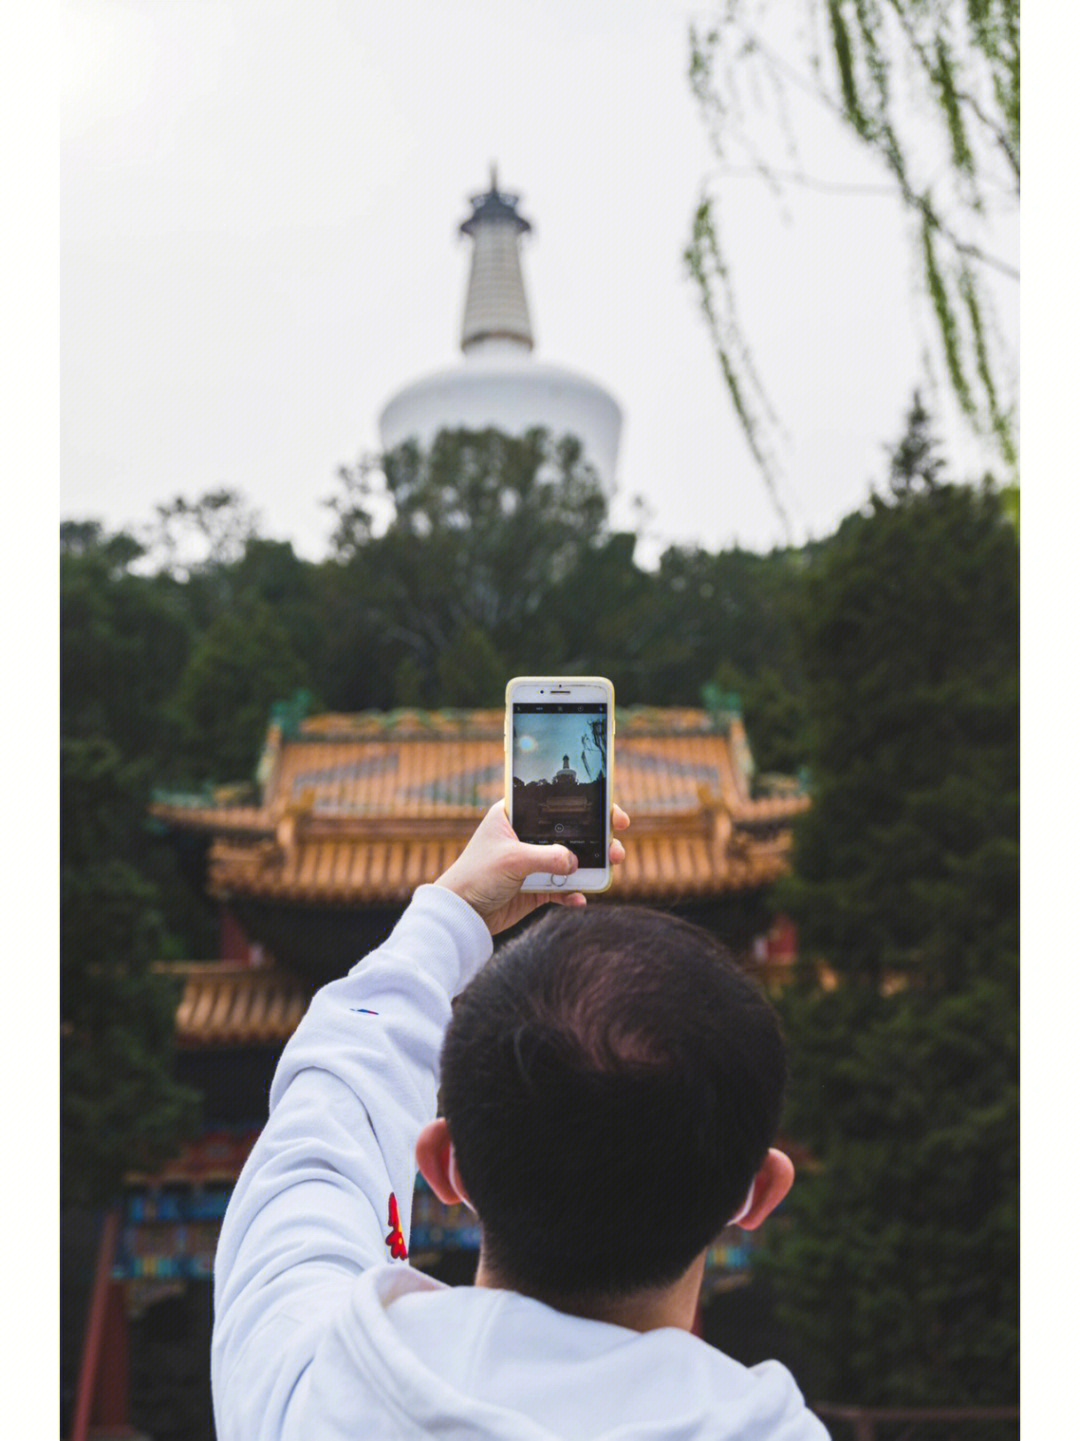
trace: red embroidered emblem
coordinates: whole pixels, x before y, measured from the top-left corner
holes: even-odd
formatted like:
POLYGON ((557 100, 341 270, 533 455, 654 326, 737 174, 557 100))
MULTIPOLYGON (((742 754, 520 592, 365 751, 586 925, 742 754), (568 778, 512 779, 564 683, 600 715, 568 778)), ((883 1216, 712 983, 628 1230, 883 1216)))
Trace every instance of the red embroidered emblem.
POLYGON ((389 1199, 389 1209, 388 1222, 391 1227, 390 1233, 385 1239, 393 1259, 408 1259, 408 1253, 400 1222, 398 1205, 395 1194, 391 1193, 389 1199))

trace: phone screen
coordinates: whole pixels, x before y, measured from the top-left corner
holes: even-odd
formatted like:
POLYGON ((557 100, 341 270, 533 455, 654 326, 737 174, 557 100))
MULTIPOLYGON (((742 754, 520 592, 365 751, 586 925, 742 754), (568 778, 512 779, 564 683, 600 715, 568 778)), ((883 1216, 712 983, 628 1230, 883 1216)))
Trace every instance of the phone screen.
POLYGON ((563 843, 575 852, 581 869, 606 868, 607 754, 608 707, 599 701, 580 703, 515 703, 512 708, 512 808, 514 829, 520 840, 530 844, 563 843))

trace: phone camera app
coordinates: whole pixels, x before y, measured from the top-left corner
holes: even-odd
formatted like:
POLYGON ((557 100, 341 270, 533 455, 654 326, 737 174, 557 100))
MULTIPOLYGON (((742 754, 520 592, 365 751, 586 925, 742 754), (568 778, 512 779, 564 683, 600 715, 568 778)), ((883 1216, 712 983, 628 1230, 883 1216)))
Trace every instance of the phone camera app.
POLYGON ((533 844, 562 843, 573 849, 582 868, 603 868, 606 807, 606 711, 602 706, 551 704, 515 707, 513 727, 512 806, 514 829, 521 839, 533 844))

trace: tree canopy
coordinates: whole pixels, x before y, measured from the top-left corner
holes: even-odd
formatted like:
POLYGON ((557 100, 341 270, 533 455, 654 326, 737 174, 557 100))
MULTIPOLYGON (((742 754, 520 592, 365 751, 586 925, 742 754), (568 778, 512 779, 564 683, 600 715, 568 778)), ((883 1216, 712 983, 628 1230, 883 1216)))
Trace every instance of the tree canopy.
POLYGON ((139 536, 106 533, 98 522, 69 520, 62 527, 63 729, 68 737, 108 739, 125 759, 146 761, 158 786, 250 780, 272 703, 303 687, 328 709, 500 705, 507 675, 542 671, 610 673, 621 704, 699 705, 707 683, 741 694, 763 769, 796 769, 801 759, 800 657, 792 632, 792 607, 808 551, 778 550, 766 555, 672 545, 652 571, 636 562, 636 534, 609 530, 606 499, 576 442, 537 431, 520 437, 458 430, 441 434, 428 452, 408 444, 382 461, 343 468, 333 506, 339 525, 331 555, 321 563, 302 560, 289 544, 257 533, 245 499, 228 491, 163 507, 139 536), (177 530, 170 544, 158 533, 163 527, 177 530))
POLYGON ((1018 776, 1018 545, 996 492, 942 482, 927 431, 928 418, 916 398, 906 435, 893 455, 889 495, 874 496, 867 511, 848 518, 807 576, 800 628, 816 804, 797 830, 796 875, 787 898, 799 910, 806 945, 832 957, 837 968, 876 985, 888 974, 955 991, 985 967, 981 937, 970 936, 965 908, 975 896, 993 896, 1007 917, 1014 897, 1007 883, 1016 840, 1018 776))
POLYGON ((904 439, 893 454, 889 490, 844 523, 808 570, 800 624, 814 805, 797 825, 793 875, 777 897, 799 922, 805 983, 781 999, 793 1063, 786 1128, 810 1149, 817 1165, 799 1178, 774 1235, 770 1254, 785 1317, 816 1369, 821 1396, 866 1404, 1014 1404, 1017 1384, 1018 564, 1016 536, 997 493, 944 482, 924 412, 916 400, 904 439), (822 964, 833 977, 831 990, 816 983, 822 964))
POLYGON ((198 1096, 173 1080, 170 1065, 177 990, 151 967, 170 951, 170 942, 160 909, 160 893, 139 862, 145 846, 146 780, 104 739, 66 739, 62 746, 61 968, 62 1190, 66 1202, 101 1204, 114 1198, 126 1170, 151 1169, 167 1159, 197 1121, 198 1096))
MULTIPOLYGON (((385 655, 383 674, 401 681, 380 704, 398 702, 406 695, 433 705, 441 694, 461 694, 461 684, 447 668, 446 655, 462 645, 476 657, 483 635, 484 673, 495 673, 526 630, 536 624, 558 584, 577 570, 598 543, 606 521, 606 502, 594 469, 584 461, 579 443, 568 437, 556 440, 539 428, 517 437, 494 431, 441 431, 428 451, 408 442, 384 457, 380 466, 364 462, 340 472, 343 491, 332 503, 339 520, 334 549, 346 572, 352 613, 350 628, 385 655), (390 509, 389 524, 376 536, 371 520, 378 509, 390 509)), ((465 689, 498 705, 502 691, 472 684, 465 689)))
POLYGON ((180 746, 190 775, 198 782, 227 777, 245 780, 254 773, 272 704, 304 685, 307 669, 294 653, 286 630, 265 601, 249 601, 219 612, 196 644, 176 684, 172 705, 180 746))

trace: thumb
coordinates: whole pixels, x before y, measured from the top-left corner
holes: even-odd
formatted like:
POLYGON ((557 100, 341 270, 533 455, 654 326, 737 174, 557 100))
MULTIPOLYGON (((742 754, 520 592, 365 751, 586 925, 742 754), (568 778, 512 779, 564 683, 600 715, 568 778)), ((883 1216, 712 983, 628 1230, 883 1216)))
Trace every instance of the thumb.
POLYGON ((512 874, 517 878, 523 879, 528 875, 539 872, 550 874, 570 874, 577 869, 578 863, 576 855, 566 847, 561 845, 533 845, 520 843, 513 852, 511 868, 512 874))

